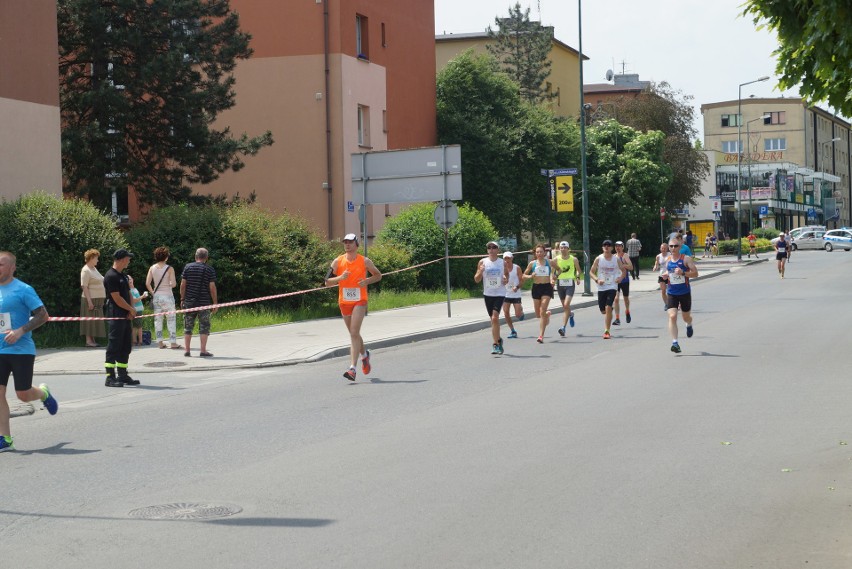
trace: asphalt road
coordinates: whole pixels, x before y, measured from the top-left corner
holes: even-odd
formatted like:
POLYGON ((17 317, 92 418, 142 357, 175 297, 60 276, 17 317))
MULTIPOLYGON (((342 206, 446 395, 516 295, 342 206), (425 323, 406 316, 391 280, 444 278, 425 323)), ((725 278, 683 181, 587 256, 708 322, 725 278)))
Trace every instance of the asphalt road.
POLYGON ((537 321, 526 320, 502 357, 491 356, 488 331, 374 351, 371 379, 349 385, 340 375, 347 364, 341 359, 284 368, 211 373, 147 374, 144 388, 106 391, 97 376, 47 378, 62 404, 55 418, 42 411, 12 420, 18 452, 1 454, 0 555, 3 568, 209 567, 382 568, 811 568, 848 569, 852 564, 852 436, 849 373, 852 253, 799 252, 782 282, 771 263, 755 265, 694 286, 695 337, 681 340, 683 354, 672 355, 659 294, 647 293, 633 297, 633 323, 615 328, 612 341, 601 340, 602 319, 595 309, 581 309, 568 338, 559 339, 552 324, 544 345, 536 344, 537 321), (147 506, 185 518, 166 521, 134 517, 147 506), (209 517, 226 509, 235 515, 209 517))

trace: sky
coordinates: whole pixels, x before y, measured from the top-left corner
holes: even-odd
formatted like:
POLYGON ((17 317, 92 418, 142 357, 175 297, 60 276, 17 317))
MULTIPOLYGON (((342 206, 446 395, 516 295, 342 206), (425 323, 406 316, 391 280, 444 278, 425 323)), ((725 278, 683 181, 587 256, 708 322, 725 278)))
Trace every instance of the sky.
MULTIPOLYGON (((582 52, 588 59, 584 66, 584 83, 604 83, 607 70, 612 69, 614 73, 637 73, 642 81, 668 82, 673 88, 693 97, 697 130, 703 143, 703 126, 700 104, 737 99, 739 84, 769 75, 771 80, 742 87, 742 97, 799 97, 798 89, 783 91, 777 89, 776 62, 772 53, 777 47, 776 35, 766 30, 758 30, 750 17, 741 17, 743 0, 585 0, 582 4, 582 52)), ((490 25, 495 28, 494 17, 506 17, 516 0, 435 0, 435 34, 478 32, 490 25)), ((522 9, 530 7, 530 18, 554 27, 555 37, 572 48, 579 49, 578 2, 574 0, 520 0, 522 9)))

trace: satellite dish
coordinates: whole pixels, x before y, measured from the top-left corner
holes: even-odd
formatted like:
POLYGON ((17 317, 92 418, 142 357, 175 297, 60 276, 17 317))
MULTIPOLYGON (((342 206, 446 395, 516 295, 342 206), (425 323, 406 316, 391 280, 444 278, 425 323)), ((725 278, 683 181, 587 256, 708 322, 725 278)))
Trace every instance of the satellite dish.
POLYGON ((607 69, 605 76, 607 81, 611 81, 613 78, 613 72, 610 68, 608 71, 607 69))

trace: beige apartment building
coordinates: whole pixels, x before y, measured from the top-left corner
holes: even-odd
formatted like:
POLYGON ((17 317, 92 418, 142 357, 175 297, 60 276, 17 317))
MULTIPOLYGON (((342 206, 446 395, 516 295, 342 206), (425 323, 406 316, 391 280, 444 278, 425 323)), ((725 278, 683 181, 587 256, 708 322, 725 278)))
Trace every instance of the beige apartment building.
POLYGON ((12 200, 37 190, 61 196, 61 159, 56 1, 47 0, 9 1, 2 0, 0 4, 0 199, 12 200))
POLYGON ((726 101, 701 105, 704 122, 704 149, 717 152, 715 172, 716 191, 722 202, 721 226, 733 236, 736 231, 736 204, 738 197, 743 207, 742 228, 767 226, 786 229, 811 223, 825 224, 830 227, 850 225, 850 203, 852 199, 852 164, 849 151, 852 138, 848 122, 818 107, 807 106, 801 98, 750 98, 741 100, 741 116, 738 112, 739 101, 726 101))
MULTIPOLYGON (((556 116, 575 117, 579 114, 580 102, 579 79, 579 52, 566 44, 554 38, 548 59, 551 63, 551 73, 545 85, 546 92, 552 96, 551 102, 546 103, 556 116)), ((435 37, 435 61, 438 72, 444 68, 451 59, 470 49, 479 54, 487 54, 487 46, 495 41, 485 32, 439 35, 435 37)))

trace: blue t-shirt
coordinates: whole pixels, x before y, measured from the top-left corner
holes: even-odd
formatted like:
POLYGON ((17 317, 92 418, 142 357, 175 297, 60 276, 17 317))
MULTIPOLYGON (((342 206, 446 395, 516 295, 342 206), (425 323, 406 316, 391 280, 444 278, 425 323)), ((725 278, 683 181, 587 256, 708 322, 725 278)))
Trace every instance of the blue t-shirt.
MULTIPOLYGON (((43 303, 31 286, 13 277, 11 282, 5 285, 0 285, 0 326, 0 330, 13 330, 25 325, 29 321, 33 311, 43 306, 43 303)), ((9 345, 5 343, 5 332, 1 332, 0 337, 0 354, 14 354, 35 355, 36 351, 31 331, 24 334, 16 343, 9 345)))

